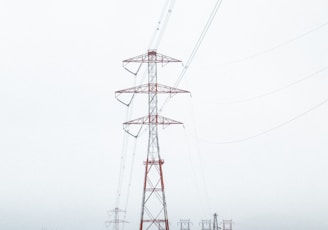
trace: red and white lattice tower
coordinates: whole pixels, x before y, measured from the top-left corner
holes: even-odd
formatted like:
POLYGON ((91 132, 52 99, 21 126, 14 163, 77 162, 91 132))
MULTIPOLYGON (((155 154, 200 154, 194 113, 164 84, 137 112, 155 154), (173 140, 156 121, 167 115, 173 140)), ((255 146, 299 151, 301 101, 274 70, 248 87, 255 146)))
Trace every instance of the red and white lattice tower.
POLYGON ((140 230, 148 229, 149 230, 157 229, 162 230, 168 230, 169 226, 166 201, 164 189, 163 169, 161 168, 165 161, 161 158, 158 139, 158 126, 160 125, 167 126, 173 124, 181 124, 183 123, 158 115, 158 94, 169 94, 173 95, 179 93, 190 93, 187 91, 163 85, 157 83, 157 63, 164 64, 178 62, 182 61, 157 53, 157 50, 148 50, 148 52, 133 58, 122 61, 124 66, 130 63, 148 63, 148 84, 138 86, 118 91, 116 91, 116 97, 123 93, 138 94, 148 94, 148 116, 143 117, 126 122, 122 125, 125 131, 133 135, 130 131, 130 125, 148 125, 148 141, 147 158, 144 163, 145 167, 141 215, 140 226, 140 230))

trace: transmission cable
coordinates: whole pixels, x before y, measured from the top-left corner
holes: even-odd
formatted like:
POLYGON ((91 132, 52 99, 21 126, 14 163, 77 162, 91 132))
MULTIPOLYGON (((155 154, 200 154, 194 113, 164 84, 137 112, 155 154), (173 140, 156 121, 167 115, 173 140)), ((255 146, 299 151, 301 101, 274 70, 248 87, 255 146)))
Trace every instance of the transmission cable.
MULTIPOLYGON (((201 193, 201 189, 200 188, 199 183, 197 183, 197 175, 198 175, 195 170, 194 163, 192 159, 191 153, 191 143, 193 143, 187 135, 187 132, 184 132, 185 136, 186 143, 189 162, 190 167, 192 172, 191 180, 194 184, 194 188, 195 187, 193 190, 197 192, 198 197, 200 197, 200 199, 196 199, 199 203, 199 204, 203 203, 202 198, 203 197, 201 193)), ((203 213, 205 213, 204 209, 202 205, 200 205, 202 208, 203 213)))
MULTIPOLYGON (((208 31, 208 30, 212 23, 220 6, 221 6, 222 0, 218 0, 215 5, 204 27, 202 32, 193 49, 187 61, 184 65, 182 70, 174 86, 175 87, 177 87, 181 81, 190 65, 198 50, 204 38, 208 31)), ((169 95, 165 100, 159 111, 160 112, 162 112, 163 109, 168 102, 169 98, 170 99, 169 95)))
POLYGON ((231 144, 244 142, 264 135, 271 132, 283 127, 303 117, 311 112, 328 103, 328 99, 325 99, 325 100, 307 110, 295 116, 288 120, 277 125, 273 127, 258 133, 244 138, 228 141, 211 141, 206 139, 195 137, 198 139, 204 142, 210 143, 213 144, 231 144))
POLYGON ((198 50, 204 39, 206 34, 207 34, 208 30, 212 23, 215 17, 220 6, 221 6, 222 0, 218 0, 215 5, 205 26, 201 34, 192 51, 192 52, 184 66, 184 67, 177 80, 174 86, 177 87, 180 83, 190 65, 198 50))
MULTIPOLYGON (((129 136, 124 132, 123 136, 122 149, 121 156, 120 169, 118 183, 117 191, 117 195, 115 205, 116 205, 115 208, 118 208, 120 203, 121 192, 123 183, 124 174, 126 159, 127 152, 128 140, 129 136)), ((126 114, 125 118, 126 120, 130 120, 132 114, 131 110, 133 107, 131 106, 126 110, 126 114)), ((135 85, 135 80, 134 83, 135 85)))
MULTIPOLYGON (((162 14, 158 23, 151 42, 148 48, 149 49, 153 49, 157 50, 160 44, 160 43, 168 24, 168 22, 172 13, 175 3, 176 0, 171 0, 169 5, 169 0, 168 0, 164 7, 163 8, 162 14), (165 11, 167 13, 164 15, 165 11), (168 5, 168 9, 167 7, 168 5)), ((140 81, 140 85, 141 84, 144 82, 146 75, 147 77, 148 70, 146 69, 140 81)))
POLYGON ((306 36, 323 28, 327 26, 328 25, 328 21, 327 21, 309 30, 290 39, 277 44, 269 48, 263 50, 238 59, 233 60, 225 63, 219 64, 217 64, 222 66, 226 65, 229 65, 239 63, 247 60, 252 59, 256 57, 275 50, 279 48, 283 47, 306 36))
MULTIPOLYGON (((237 63, 248 60, 269 52, 287 45, 310 34, 319 30, 327 26, 328 22, 325 22, 299 35, 292 38, 267 49, 263 50, 242 58, 231 61, 226 63, 220 64, 218 65, 228 65, 237 63)), ((281 88, 274 90, 268 92, 263 94, 248 98, 243 100, 239 100, 228 102, 223 102, 220 104, 232 104, 245 102, 260 98, 266 96, 270 95, 290 87, 312 77, 312 75, 315 75, 327 69, 326 68, 325 66, 324 68, 297 81, 289 84, 281 88)), ((181 80, 185 74, 187 70, 190 65, 190 63, 188 64, 184 66, 175 85, 176 86, 178 86, 181 80)), ((163 109, 167 103, 169 99, 169 97, 167 97, 159 111, 162 112, 163 109)), ((191 61, 193 57, 193 51, 192 53, 187 61, 191 61)), ((193 50, 197 51, 198 48, 196 48, 198 43, 197 42, 193 50)), ((207 25, 207 23, 203 31, 204 32, 207 25)), ((214 8, 213 12, 216 9, 214 8)))
MULTIPOLYGON (((208 30, 212 23, 220 6, 221 6, 222 0, 218 0, 215 5, 205 25, 201 34, 192 51, 179 76, 174 86, 175 87, 177 87, 181 81, 186 72, 190 65, 204 39, 206 34, 207 34, 208 30)), ((206 182, 203 168, 201 163, 201 166, 201 171, 202 179, 204 186, 205 190, 206 202, 205 201, 208 211, 210 207, 208 199, 208 194, 206 182)), ((168 96, 161 107, 159 111, 161 113, 164 107, 168 102, 170 98, 169 96, 168 96)), ((198 142, 197 143, 197 149, 198 157, 200 161, 201 162, 201 158, 200 149, 198 142)))
POLYGON ((268 96, 279 92, 298 84, 306 80, 310 79, 327 70, 328 69, 328 65, 327 65, 301 78, 282 87, 272 90, 269 91, 265 93, 260 94, 255 96, 249 97, 245 99, 230 101, 224 102, 220 102, 214 104, 235 104, 247 102, 251 101, 268 96))
MULTIPOLYGON (((135 158, 137 146, 137 142, 138 140, 139 139, 135 138, 132 157, 131 163, 131 167, 130 170, 128 186, 127 193, 126 201, 125 206, 125 210, 127 210, 130 196, 131 186, 132 179, 133 175, 134 167, 135 158)), ((123 222, 123 226, 122 230, 124 230, 124 228, 126 221, 126 212, 124 213, 123 222)))
MULTIPOLYGON (((205 194, 205 201, 208 214, 210 214, 210 209, 211 211, 210 205, 208 192, 207 185, 205 178, 204 169, 201 156, 201 151, 200 146, 198 141, 196 141, 195 144, 196 145, 195 149, 197 153, 198 161, 200 165, 201 175, 202 180, 205 194)), ((191 102, 191 106, 190 111, 191 109, 191 115, 194 132, 195 132, 196 136, 198 136, 198 131, 196 125, 194 114, 194 107, 192 103, 191 102)))
POLYGON ((163 8, 160 18, 157 23, 157 25, 150 43, 148 47, 150 49, 158 49, 159 46, 164 33, 167 27, 168 22, 173 10, 175 3, 176 0, 167 0, 163 8))
POLYGON ((158 37, 158 33, 162 23, 163 19, 165 15, 165 12, 170 1, 171 0, 166 0, 166 1, 162 9, 159 20, 158 20, 154 31, 152 37, 148 46, 149 49, 153 47, 153 44, 156 38, 157 35, 158 37))

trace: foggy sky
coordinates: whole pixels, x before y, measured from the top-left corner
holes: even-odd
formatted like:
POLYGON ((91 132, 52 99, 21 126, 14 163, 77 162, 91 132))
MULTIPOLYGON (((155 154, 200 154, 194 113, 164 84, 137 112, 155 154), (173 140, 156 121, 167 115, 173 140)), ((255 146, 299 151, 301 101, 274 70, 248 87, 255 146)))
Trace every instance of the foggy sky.
MULTIPOLYGON (((232 218, 234 230, 287 230, 328 229, 327 139, 328 135, 327 71, 322 70, 328 65, 328 2, 323 0, 224 1, 200 48, 179 87, 191 91, 191 95, 175 95, 163 110, 164 116, 183 122, 185 126, 172 126, 160 131, 159 142, 164 163, 164 175, 168 212, 171 229, 178 229, 177 222, 181 219, 192 219, 192 229, 200 229, 200 219, 211 219, 214 213, 219 213, 219 221, 232 218)), ((122 68, 122 60, 144 53, 147 49, 161 13, 165 1, 72 0, 42 1, 1 0, 0 5, 0 128, 0 229, 9 230, 27 229, 72 230, 105 230, 108 210, 114 209, 122 154, 126 148, 126 160, 120 205, 122 209, 126 208, 127 230, 136 229, 140 219, 142 187, 147 140, 146 134, 138 138, 134 152, 134 138, 127 137, 127 143, 123 143, 122 123, 126 121, 127 108, 115 99, 114 91, 128 88, 141 81, 145 65, 136 78, 122 68), (129 200, 127 193, 132 161, 134 161, 129 200)), ((203 28, 216 1, 196 1, 176 0, 172 15, 157 51, 186 62, 203 28)), ((174 85, 182 69, 181 63, 157 68, 159 83, 174 85)), ((146 96, 138 95, 134 101, 130 119, 137 118, 147 114, 146 96)), ((166 97, 160 96, 160 105, 166 97)))

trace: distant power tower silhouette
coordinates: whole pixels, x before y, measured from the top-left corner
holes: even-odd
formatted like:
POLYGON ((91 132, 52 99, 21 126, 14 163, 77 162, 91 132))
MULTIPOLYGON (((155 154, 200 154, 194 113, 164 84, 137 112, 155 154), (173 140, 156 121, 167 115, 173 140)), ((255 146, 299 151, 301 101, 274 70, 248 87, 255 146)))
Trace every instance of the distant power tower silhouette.
POLYGON ((213 220, 214 218, 213 223, 213 230, 217 230, 221 229, 218 224, 218 219, 217 221, 218 214, 216 213, 214 213, 213 218, 214 216, 213 220))
POLYGON ((232 220, 222 220, 223 230, 232 230, 232 220))
POLYGON ((190 230, 190 228, 192 224, 193 223, 189 220, 191 219, 183 220, 180 219, 180 222, 179 220, 178 225, 180 225, 180 230, 190 230))
POLYGON ((200 224, 201 226, 201 230, 211 230, 211 220, 201 220, 200 224))
POLYGON ((109 227, 111 229, 117 230, 121 229, 119 227, 120 223, 127 223, 129 222, 120 219, 119 217, 119 213, 124 212, 125 212, 125 211, 118 208, 115 208, 115 209, 108 211, 114 213, 114 219, 105 222, 107 227, 109 227))
MULTIPOLYGON (((165 161, 161 158, 158 137, 158 126, 161 125, 165 127, 172 124, 182 124, 182 123, 162 116, 158 114, 158 94, 167 94, 174 95, 178 93, 189 93, 188 91, 182 90, 168 86, 162 85, 157 83, 157 63, 162 65, 182 61, 157 53, 157 50, 148 50, 147 53, 123 61, 124 68, 130 63, 137 63, 141 66, 145 62, 148 66, 148 83, 146 84, 114 92, 117 99, 120 94, 133 94, 132 99, 135 94, 148 94, 148 115, 140 118, 125 122, 123 125, 124 130, 131 135, 137 138, 143 125, 148 125, 148 139, 147 158, 144 163, 145 167, 145 171, 143 187, 142 207, 141 211, 140 230, 169 230, 169 224, 167 210, 166 199, 164 189, 163 165, 165 161), (131 129, 130 125, 139 125, 140 128, 135 134, 131 129)), ((132 72, 126 68, 129 72, 134 73, 132 72)))

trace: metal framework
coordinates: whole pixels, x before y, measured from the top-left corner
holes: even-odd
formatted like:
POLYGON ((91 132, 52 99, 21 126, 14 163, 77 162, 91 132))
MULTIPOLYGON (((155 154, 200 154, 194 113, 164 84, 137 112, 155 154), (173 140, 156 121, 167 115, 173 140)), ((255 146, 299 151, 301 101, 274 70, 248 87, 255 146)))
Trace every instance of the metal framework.
POLYGON ((169 63, 180 62, 182 61, 157 53, 157 50, 148 50, 148 52, 144 54, 123 61, 124 69, 127 64, 132 63, 148 64, 148 84, 146 84, 118 91, 115 92, 116 97, 124 93, 137 94, 137 93, 148 94, 148 115, 146 116, 123 123, 123 127, 126 132, 136 137, 137 137, 143 125, 148 125, 148 139, 147 158, 144 163, 145 167, 141 215, 140 226, 140 230, 151 229, 168 230, 169 226, 164 186, 164 182, 162 165, 164 164, 164 160, 160 157, 160 151, 158 139, 158 126, 161 125, 165 127, 172 124, 181 124, 183 123, 158 115, 158 94, 167 94, 174 95, 178 93, 190 93, 187 91, 163 85, 157 83, 157 64, 160 63, 163 65, 169 63), (134 134, 130 132, 130 125, 139 125, 141 126, 138 133, 134 134))
POLYGON ((180 219, 180 222, 179 220, 178 225, 180 225, 180 230, 190 230, 190 226, 191 228, 192 222, 191 223, 190 219, 184 220, 180 219))
POLYGON ((125 212, 125 211, 118 208, 115 208, 115 209, 108 211, 114 213, 114 218, 113 220, 107 221, 105 222, 108 227, 112 226, 112 224, 114 224, 113 229, 118 230, 119 230, 119 224, 122 223, 128 223, 127 221, 123 220, 122 221, 119 217, 119 213, 124 212, 125 212))
POLYGON ((222 222, 223 230, 232 230, 232 220, 222 220, 222 222))
POLYGON ((201 230, 211 230, 211 220, 201 220, 200 226, 201 224, 201 230))
POLYGON ((216 213, 214 213, 213 218, 214 218, 213 223, 213 230, 217 230, 221 229, 218 224, 218 219, 217 221, 218 214, 216 213))

